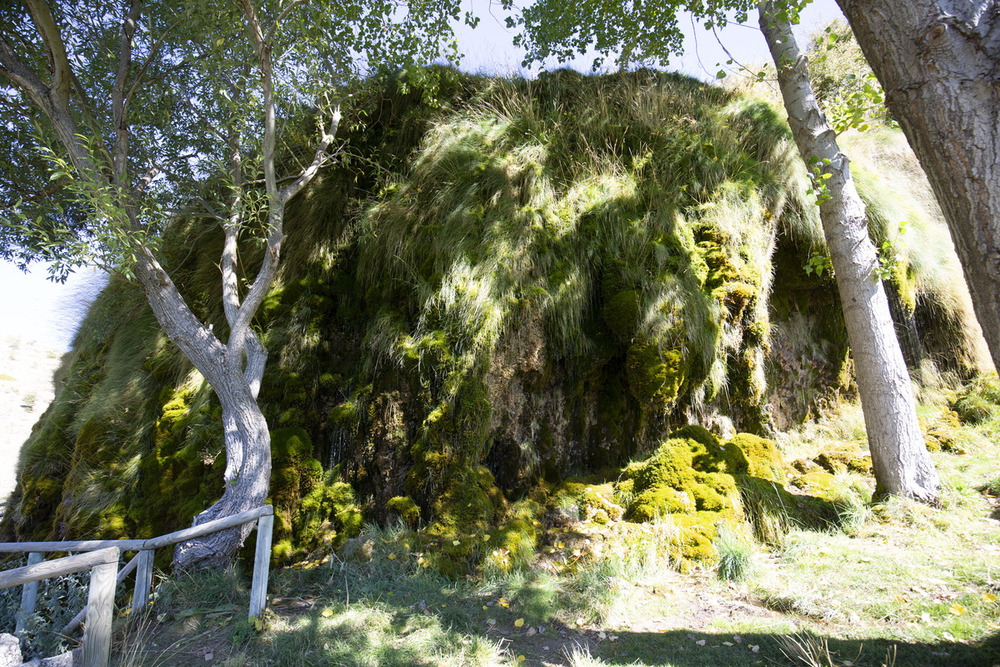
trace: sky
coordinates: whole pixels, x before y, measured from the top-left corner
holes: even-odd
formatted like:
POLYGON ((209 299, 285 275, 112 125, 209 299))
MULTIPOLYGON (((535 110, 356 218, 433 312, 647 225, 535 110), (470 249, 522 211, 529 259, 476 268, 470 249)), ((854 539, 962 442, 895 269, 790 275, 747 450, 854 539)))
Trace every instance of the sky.
MULTIPOLYGON (((27 275, 11 264, 0 260, 0 336, 14 336, 39 342, 43 346, 59 353, 68 349, 76 328, 88 305, 105 281, 103 274, 85 269, 77 272, 64 284, 49 282, 45 266, 37 266, 27 275)), ((685 33, 685 53, 675 59, 671 68, 710 82, 720 69, 734 70, 734 66, 726 67, 730 52, 738 63, 750 66, 770 61, 766 45, 756 24, 742 25, 731 24, 716 35, 682 19, 681 26, 685 33)), ((512 46, 513 32, 507 29, 497 2, 493 2, 492 12, 482 12, 480 26, 474 31, 463 25, 456 33, 463 56, 461 69, 475 73, 506 74, 524 74, 521 64, 523 53, 512 46)), ((807 37, 831 21, 843 17, 834 0, 815 0, 802 13, 802 23, 795 30, 801 45, 807 37)), ((593 56, 584 56, 569 65, 582 71, 589 71, 593 56)))

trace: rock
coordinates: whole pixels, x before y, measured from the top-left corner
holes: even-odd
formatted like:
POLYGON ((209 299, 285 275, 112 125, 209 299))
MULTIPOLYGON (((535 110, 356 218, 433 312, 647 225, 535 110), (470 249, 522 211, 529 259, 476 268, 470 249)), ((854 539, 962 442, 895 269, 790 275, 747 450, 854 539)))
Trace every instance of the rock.
POLYGON ((38 662, 39 667, 70 667, 83 664, 83 652, 82 648, 78 648, 71 651, 55 656, 43 659, 38 662))
POLYGON ((18 639, 12 635, 4 633, 0 635, 0 667, 14 667, 21 664, 22 657, 18 639))

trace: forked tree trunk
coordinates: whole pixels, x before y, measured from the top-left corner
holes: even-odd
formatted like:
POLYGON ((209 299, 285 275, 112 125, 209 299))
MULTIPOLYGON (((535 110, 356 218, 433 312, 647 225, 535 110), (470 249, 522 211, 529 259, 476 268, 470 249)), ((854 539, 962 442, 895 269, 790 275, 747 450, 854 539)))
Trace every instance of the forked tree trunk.
MULTIPOLYGON (((222 265, 225 285, 224 309, 232 327, 229 344, 224 346, 192 313, 168 275, 150 255, 144 253, 136 267, 136 277, 143 286, 150 306, 165 332, 206 379, 220 401, 226 454, 225 486, 222 498, 195 518, 192 525, 196 525, 258 507, 263 504, 268 495, 271 466, 270 437, 266 421, 257 403, 257 395, 268 355, 253 331, 240 324, 243 320, 232 276, 234 267, 236 225, 227 225, 222 265)), ((175 549, 173 564, 180 569, 195 569, 224 566, 242 544, 253 526, 245 525, 179 544, 175 549)), ((265 260, 265 267, 257 279, 269 286, 277 263, 277 247, 265 260)), ((255 307, 249 297, 242 305, 255 307)))
POLYGON ((842 304, 858 383, 874 470, 879 492, 931 501, 937 498, 939 480, 926 448, 917 418, 910 380, 894 329, 885 292, 875 273, 878 263, 876 250, 869 236, 865 208, 852 180, 847 158, 841 151, 812 91, 806 59, 798 50, 788 20, 779 20, 772 1, 759 4, 760 25, 775 64, 782 96, 796 144, 807 165, 817 165, 817 188, 821 191, 820 213, 842 304))
MULTIPOLYGON (((196 517, 192 525, 196 526, 214 519, 221 518, 263 505, 268 495, 271 465, 270 436, 266 421, 256 401, 245 389, 245 383, 240 381, 231 387, 212 386, 221 402, 227 461, 224 492, 222 498, 196 517)), ((249 534, 253 527, 253 523, 176 545, 173 561, 175 566, 182 569, 196 569, 225 566, 249 534)))
POLYGON ((950 229, 983 333, 995 365, 1000 369, 1000 89, 997 85, 997 71, 1000 66, 1000 8, 995 0, 837 0, 885 93, 887 108, 900 125, 929 180, 950 229))

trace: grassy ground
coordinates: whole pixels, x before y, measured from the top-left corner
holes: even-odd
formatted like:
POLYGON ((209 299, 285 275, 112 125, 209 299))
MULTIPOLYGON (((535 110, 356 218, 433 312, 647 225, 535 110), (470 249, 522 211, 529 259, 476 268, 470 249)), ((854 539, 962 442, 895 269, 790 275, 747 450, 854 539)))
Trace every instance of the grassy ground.
MULTIPOLYGON (((272 573, 270 608, 261 631, 243 620, 248 603, 247 578, 232 570, 161 582, 151 615, 121 626, 116 645, 117 664, 324 665, 657 665, 679 667, 702 665, 1000 665, 1000 582, 994 572, 1000 550, 1000 479, 996 464, 1000 451, 1000 416, 994 411, 981 425, 951 428, 951 450, 933 453, 944 486, 939 508, 896 499, 873 504, 864 494, 874 481, 855 473, 837 474, 844 486, 858 490, 860 500, 834 532, 791 530, 780 544, 767 548, 734 534, 718 545, 724 568, 701 568, 684 575, 656 558, 656 530, 640 541, 614 529, 587 538, 605 541, 601 556, 581 563, 557 536, 531 569, 493 578, 444 579, 425 566, 407 530, 370 528, 343 553, 272 573)), ((847 404, 836 415, 783 436, 780 443, 789 461, 864 443, 860 408, 847 404)), ((930 429, 947 416, 944 391, 924 390, 920 416, 930 429)))

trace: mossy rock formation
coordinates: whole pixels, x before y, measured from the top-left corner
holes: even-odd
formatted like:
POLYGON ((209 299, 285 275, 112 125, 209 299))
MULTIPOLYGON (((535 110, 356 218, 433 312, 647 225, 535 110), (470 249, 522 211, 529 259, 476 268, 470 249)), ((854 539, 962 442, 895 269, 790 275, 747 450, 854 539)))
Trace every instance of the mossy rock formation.
MULTIPOLYGON (((329 165, 288 208, 281 274, 256 318, 271 353, 259 400, 272 429, 276 559, 337 545, 357 532, 361 520, 403 519, 441 547, 442 570, 456 571, 478 558, 518 560, 534 545, 540 489, 602 469, 625 469, 613 487, 589 488, 578 499, 584 518, 600 523, 670 514, 695 536, 685 557, 703 557, 719 516, 739 520, 748 483, 783 488, 784 470, 766 436, 775 425, 806 417, 814 403, 775 392, 777 377, 808 397, 849 386, 849 358, 834 282, 801 269, 823 245, 814 200, 786 126, 767 104, 681 76, 647 71, 592 77, 561 70, 532 81, 491 79, 436 68, 370 79, 354 90, 339 135, 352 159, 329 165), (462 535, 477 533, 496 547, 472 550, 462 535)), ((0 531, 6 539, 152 536, 184 526, 220 495, 224 462, 218 403, 202 379, 159 330, 137 287, 113 279, 80 327, 57 397, 22 452, 18 484, 0 531)), ((163 240, 164 261, 196 314, 225 333, 217 268, 222 232, 199 217, 176 221, 163 240)), ((962 371, 973 354, 963 347, 948 356, 931 338, 969 318, 923 287, 933 282, 903 268, 893 275, 916 330, 938 363, 962 371)), ((259 247, 246 238, 241 259, 254 267, 259 247)))

